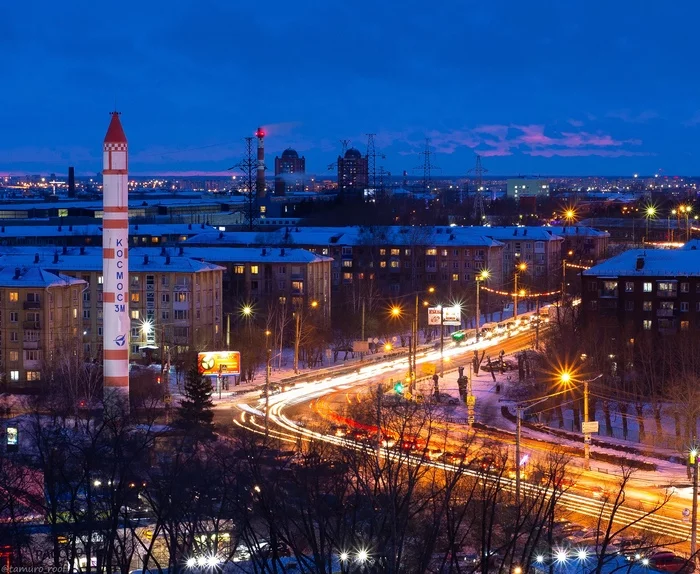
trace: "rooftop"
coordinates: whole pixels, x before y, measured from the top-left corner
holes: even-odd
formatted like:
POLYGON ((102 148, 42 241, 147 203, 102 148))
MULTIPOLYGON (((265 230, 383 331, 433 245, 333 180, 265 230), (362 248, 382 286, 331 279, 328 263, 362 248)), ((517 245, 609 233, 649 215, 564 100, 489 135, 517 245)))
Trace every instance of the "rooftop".
POLYGON ((452 227, 446 226, 416 227, 412 226, 342 227, 299 227, 291 226, 277 230, 254 232, 239 231, 229 232, 201 233, 188 239, 188 243, 202 245, 332 245, 346 246, 384 244, 389 245, 416 245, 490 247, 500 246, 502 241, 528 239, 535 241, 560 241, 561 237, 555 232, 555 228, 545 227, 452 227))
MULTIPOLYGON (((20 266, 46 268, 53 272, 72 271, 101 271, 103 268, 102 247, 70 248, 66 249, 26 247, 0 247, 0 265, 11 267, 20 266)), ((158 248, 144 248, 134 247, 129 250, 129 272, 166 272, 193 273, 224 269, 220 266, 185 255, 179 255, 179 251, 175 248, 165 252, 158 248)))
POLYGON ((681 277, 700 276, 700 250, 635 249, 631 249, 594 266, 582 272, 584 276, 605 276, 614 277, 623 276, 628 277, 637 276, 642 277, 646 276, 653 277, 681 277))
POLYGON ((65 286, 85 284, 85 281, 64 275, 59 272, 54 272, 35 266, 26 266, 26 256, 23 259, 7 266, 5 260, 0 260, 0 265, 4 265, 0 270, 0 286, 5 287, 32 288, 45 288, 57 286, 65 286))

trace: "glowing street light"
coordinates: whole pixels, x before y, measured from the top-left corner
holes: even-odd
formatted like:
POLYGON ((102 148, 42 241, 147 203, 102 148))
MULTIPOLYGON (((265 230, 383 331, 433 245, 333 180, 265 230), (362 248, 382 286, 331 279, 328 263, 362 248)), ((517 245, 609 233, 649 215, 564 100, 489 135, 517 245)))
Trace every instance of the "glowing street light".
POLYGON ((646 220, 646 240, 648 240, 649 232, 649 219, 655 219, 657 214, 657 208, 653 205, 648 205, 645 209, 644 213, 646 220))
POLYGON ((518 286, 518 282, 519 272, 523 272, 527 269, 527 265, 524 261, 516 265, 516 270, 514 276, 514 307, 513 318, 516 319, 518 312, 518 297, 519 293, 518 286))
POLYGON ((401 314, 401 308, 397 306, 393 306, 390 310, 390 312, 391 316, 396 318, 400 316, 401 314))
POLYGON ((566 385, 570 384, 572 380, 572 376, 570 372, 568 371, 564 371, 559 375, 560 381, 560 382, 566 385))
POLYGON ((144 335, 147 336, 151 334, 153 330, 153 324, 152 322, 148 320, 144 320, 141 325, 141 330, 144 335))
POLYGON ((249 305, 244 305, 241 310, 242 315, 246 317, 250 317, 252 315, 253 311, 252 307, 249 305))
POLYGON ((347 562, 348 558, 349 560, 349 556, 348 552, 341 552, 339 556, 340 561, 343 562, 347 562))
POLYGON ((361 564, 363 564, 368 560, 369 556, 368 551, 364 549, 360 549, 362 550, 359 550, 356 556, 356 560, 361 564))
POLYGON ((314 300, 312 302, 311 300, 310 306, 313 308, 317 308, 319 304, 318 301, 314 300))

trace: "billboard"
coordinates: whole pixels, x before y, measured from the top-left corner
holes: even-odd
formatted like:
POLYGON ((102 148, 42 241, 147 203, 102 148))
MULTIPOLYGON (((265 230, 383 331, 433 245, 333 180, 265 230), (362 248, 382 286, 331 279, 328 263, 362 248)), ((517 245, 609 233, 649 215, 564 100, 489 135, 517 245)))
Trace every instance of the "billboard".
POLYGON ((205 375, 216 375, 220 374, 235 375, 240 375, 240 352, 236 351, 221 351, 217 352, 202 352, 198 353, 198 369, 200 374, 205 375))
POLYGON ((428 307, 428 325, 433 326, 440 326, 441 322, 441 312, 442 314, 442 324, 450 326, 461 326, 461 309, 458 305, 451 307, 428 307))

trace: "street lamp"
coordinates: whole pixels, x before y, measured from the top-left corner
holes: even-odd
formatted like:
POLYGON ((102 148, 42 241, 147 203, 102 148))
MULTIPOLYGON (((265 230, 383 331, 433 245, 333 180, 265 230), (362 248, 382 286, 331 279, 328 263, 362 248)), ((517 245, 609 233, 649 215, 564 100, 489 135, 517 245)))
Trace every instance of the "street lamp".
POLYGON ((574 221, 576 217, 576 213, 574 209, 570 207, 565 210, 563 215, 568 225, 571 225, 574 221))
MULTIPOLYGON (((602 373, 592 379, 581 381, 583 383, 584 405, 584 419, 583 423, 584 445, 584 467, 586 470, 590 470, 590 452, 591 434, 588 428, 589 416, 589 383, 594 381, 602 377, 602 373)), ((566 386, 575 386, 571 372, 566 370, 559 373, 559 379, 562 384, 566 386)))
POLYGON ((654 205, 648 205, 645 210, 646 226, 646 230, 645 241, 648 241, 649 231, 649 219, 656 219, 657 210, 654 205))
MULTIPOLYGON (((518 297, 519 293, 518 288, 518 282, 519 272, 524 272, 527 268, 527 264, 523 262, 516 265, 514 277, 514 309, 513 318, 516 319, 518 314, 518 297)), ((524 290, 523 293, 524 296, 524 290)))
POLYGON ((478 343, 480 335, 480 283, 489 279, 491 273, 486 269, 482 269, 476 277, 476 339, 478 343))
POLYGON ((269 433, 269 407, 270 385, 271 363, 271 355, 270 338, 271 332, 269 329, 265 331, 266 341, 266 366, 265 389, 265 436, 267 437, 269 433))

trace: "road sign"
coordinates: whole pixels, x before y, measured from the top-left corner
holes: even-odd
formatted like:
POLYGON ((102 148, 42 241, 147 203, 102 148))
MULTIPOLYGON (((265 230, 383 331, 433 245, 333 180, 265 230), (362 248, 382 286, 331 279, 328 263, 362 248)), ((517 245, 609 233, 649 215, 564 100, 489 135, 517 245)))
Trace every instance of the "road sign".
POLYGON ((352 347, 353 352, 361 352, 368 353, 369 351, 369 343, 365 341, 353 341, 352 346, 352 347))
POLYGON ((474 407, 476 402, 476 396, 474 395, 468 395, 467 398, 466 402, 467 406, 474 407))
POLYGON ((375 338, 372 339, 372 342, 375 344, 379 343, 379 339, 375 337, 375 338))
POLYGON ((475 416, 472 415, 468 417, 468 423, 469 425, 473 425, 475 421, 475 416))
POLYGON ((598 421, 591 421, 587 422, 582 422, 582 433, 587 434, 593 434, 599 432, 599 425, 598 421))

